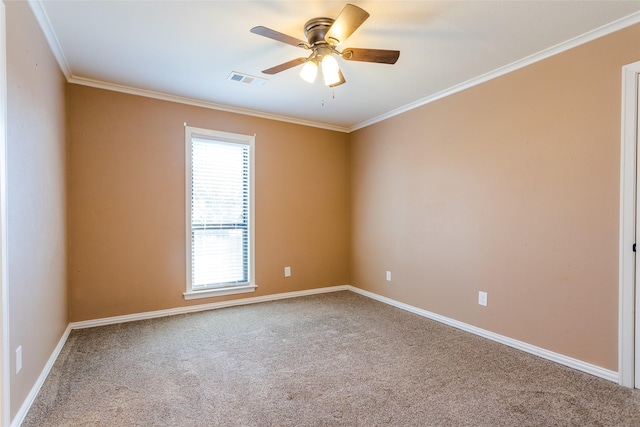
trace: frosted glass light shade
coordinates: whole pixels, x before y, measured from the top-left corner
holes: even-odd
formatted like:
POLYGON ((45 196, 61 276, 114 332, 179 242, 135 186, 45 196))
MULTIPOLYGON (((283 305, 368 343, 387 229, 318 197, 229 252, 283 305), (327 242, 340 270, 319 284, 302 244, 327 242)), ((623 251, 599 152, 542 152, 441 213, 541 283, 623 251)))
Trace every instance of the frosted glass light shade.
POLYGON ((314 82, 316 78, 318 70, 318 66, 316 62, 312 60, 307 60, 304 64, 300 72, 300 77, 304 80, 310 83, 314 82))
POLYGON ((339 68, 338 61, 331 55, 325 55, 322 60, 322 71, 325 85, 329 86, 336 83, 340 82, 339 68))

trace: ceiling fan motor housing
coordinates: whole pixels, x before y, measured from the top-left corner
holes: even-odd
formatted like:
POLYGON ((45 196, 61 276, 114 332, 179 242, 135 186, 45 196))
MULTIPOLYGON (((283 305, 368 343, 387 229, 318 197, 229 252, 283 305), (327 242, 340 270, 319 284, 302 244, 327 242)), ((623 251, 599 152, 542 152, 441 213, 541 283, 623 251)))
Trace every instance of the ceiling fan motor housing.
POLYGON ((308 41, 312 48, 319 45, 330 43, 333 45, 337 45, 340 41, 335 39, 325 40, 326 34, 334 22, 334 19, 323 17, 318 18, 314 18, 306 22, 304 29, 304 33, 308 41))

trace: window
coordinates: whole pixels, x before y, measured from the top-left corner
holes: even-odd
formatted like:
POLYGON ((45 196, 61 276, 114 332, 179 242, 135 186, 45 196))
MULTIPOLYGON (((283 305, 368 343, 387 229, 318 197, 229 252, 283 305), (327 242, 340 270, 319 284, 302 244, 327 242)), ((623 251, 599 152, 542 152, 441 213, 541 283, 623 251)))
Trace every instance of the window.
POLYGON ((184 299, 190 299, 254 291, 256 287, 253 281, 253 150, 255 137, 221 132, 187 126, 185 134, 186 183, 187 285, 184 299))

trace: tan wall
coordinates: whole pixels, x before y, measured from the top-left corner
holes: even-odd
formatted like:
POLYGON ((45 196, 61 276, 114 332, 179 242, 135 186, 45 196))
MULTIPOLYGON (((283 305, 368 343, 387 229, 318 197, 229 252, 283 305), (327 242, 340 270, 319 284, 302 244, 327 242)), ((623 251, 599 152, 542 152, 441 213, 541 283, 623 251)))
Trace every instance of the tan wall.
POLYGON ((66 148, 65 83, 64 78, 26 2, 6 2, 8 116, 7 121, 8 255, 9 332, 11 363, 10 373, 11 417, 14 417, 42 371, 67 326, 66 284, 66 148), (19 374, 15 375, 15 350, 19 345, 23 350, 23 367, 19 374))
POLYGON ((256 199, 257 291, 242 298, 349 283, 473 325, 611 369, 617 369, 617 248, 619 189, 620 66, 640 59, 640 26, 632 27, 479 86, 361 130, 350 135, 67 84, 68 159, 67 163, 64 81, 27 5, 21 2, 7 2, 10 354, 23 345, 23 371, 11 377, 12 418, 26 397, 67 325, 67 300, 69 322, 239 298, 232 296, 184 302, 184 121, 193 126, 256 135, 256 199), (488 308, 476 304, 478 289, 490 292, 488 308), (293 267, 293 277, 283 278, 283 266, 293 267), (393 283, 384 281, 384 270, 393 271, 393 283), (65 289, 67 253, 65 234, 68 239, 68 285, 65 289))
POLYGON ((68 88, 69 110, 69 248, 70 254, 69 315, 72 322, 239 298, 232 296, 185 301, 182 294, 185 290, 185 196, 184 121, 193 126, 244 134, 256 134, 256 208, 256 292, 242 295, 248 297, 344 284, 349 280, 349 214, 348 135, 341 133, 168 102, 70 84, 68 88), (284 278, 284 266, 292 266, 292 277, 284 278))
POLYGON ((640 60, 640 24, 351 134, 352 138, 352 285, 476 326, 616 371, 617 367, 619 175, 621 66, 640 60), (477 305, 479 290, 488 291, 488 308, 477 305), (391 270, 393 282, 385 282, 385 270, 391 270))

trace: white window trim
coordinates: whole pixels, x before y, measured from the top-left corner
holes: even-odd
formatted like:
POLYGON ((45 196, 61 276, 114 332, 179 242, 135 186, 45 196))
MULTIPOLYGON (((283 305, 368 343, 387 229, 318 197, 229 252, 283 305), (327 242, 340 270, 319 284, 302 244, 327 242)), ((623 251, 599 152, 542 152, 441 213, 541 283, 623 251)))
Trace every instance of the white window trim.
POLYGON ((185 300, 254 292, 257 287, 255 280, 255 217, 254 213, 255 199, 255 162, 254 155, 255 135, 246 135, 224 132, 201 128, 192 127, 185 125, 185 204, 186 282, 186 291, 183 293, 185 300), (249 215, 250 219, 249 236, 249 282, 220 287, 192 290, 191 273, 192 268, 191 261, 191 183, 192 176, 191 153, 191 139, 193 135, 211 139, 249 145, 250 188, 249 195, 249 215))

